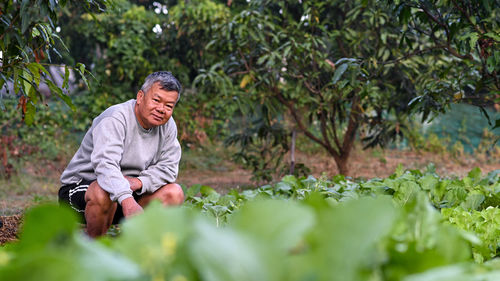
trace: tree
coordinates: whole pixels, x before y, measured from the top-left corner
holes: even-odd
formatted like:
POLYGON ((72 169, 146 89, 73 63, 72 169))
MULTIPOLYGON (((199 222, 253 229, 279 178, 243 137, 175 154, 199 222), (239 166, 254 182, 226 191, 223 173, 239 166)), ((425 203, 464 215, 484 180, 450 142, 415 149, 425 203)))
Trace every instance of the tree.
MULTIPOLYGON (((65 70, 61 87, 54 84, 47 69, 51 63, 54 55, 61 56, 56 46, 61 40, 56 31, 56 26, 61 8, 67 4, 67 0, 57 1, 27 0, 19 1, 9 0, 0 2, 0 50, 1 54, 0 77, 0 90, 13 91, 19 99, 18 107, 22 112, 26 124, 32 124, 36 108, 36 104, 44 99, 39 89, 40 83, 43 79, 53 94, 65 101, 69 106, 74 107, 68 95, 69 66, 64 66, 65 70)), ((102 8, 110 1, 102 0, 88 0, 78 2, 89 10, 93 8, 102 8)), ((77 64, 73 69, 80 73, 84 79, 85 65, 77 64)))
POLYGON ((371 142, 383 142, 388 139, 380 136, 380 132, 393 136, 400 133, 404 123, 397 119, 387 123, 389 114, 403 119, 408 110, 408 102, 415 97, 415 87, 411 76, 429 61, 407 58, 403 63, 395 59, 402 56, 402 51, 397 46, 399 29, 387 11, 387 7, 382 1, 300 1, 296 3, 277 3, 263 0, 250 2, 249 7, 232 18, 214 40, 214 48, 229 50, 221 63, 202 71, 198 79, 208 86, 230 80, 233 87, 227 87, 242 105, 265 104, 273 110, 285 114, 295 127, 311 140, 319 144, 334 158, 340 173, 349 174, 348 160, 355 140, 362 126, 370 127, 369 135, 371 142))

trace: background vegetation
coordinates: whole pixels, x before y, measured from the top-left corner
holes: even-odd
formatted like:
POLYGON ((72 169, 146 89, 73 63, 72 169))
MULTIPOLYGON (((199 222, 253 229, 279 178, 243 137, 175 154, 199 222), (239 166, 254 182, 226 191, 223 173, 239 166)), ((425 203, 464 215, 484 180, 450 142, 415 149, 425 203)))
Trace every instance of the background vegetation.
MULTIPOLYGON (((244 1, 89 1, 83 2, 7 1, 2 4, 2 90, 4 150, 2 172, 5 176, 13 172, 12 158, 16 158, 15 147, 29 146, 34 143, 53 158, 57 153, 58 142, 66 143, 66 137, 78 140, 93 118, 108 106, 134 97, 145 76, 154 70, 167 69, 174 72, 186 89, 176 112, 182 143, 185 148, 220 142, 239 147, 233 158, 254 171, 255 179, 271 180, 278 170, 286 169, 282 160, 295 142, 295 131, 323 148, 335 161, 340 174, 349 174, 349 159, 356 141, 360 140, 365 147, 386 146, 396 139, 409 140, 412 147, 421 132, 414 132, 415 120, 428 121, 449 110, 451 104, 464 103, 476 105, 482 113, 486 128, 492 147, 485 150, 493 152, 499 119, 496 114, 499 93, 498 68, 500 60, 498 27, 499 7, 496 1, 322 1, 297 1, 278 3, 260 0, 244 1), (21 119, 31 127, 20 129, 21 119), (56 101, 58 96, 67 106, 56 101)), ((451 136, 451 146, 470 152, 478 146, 479 141, 451 136)), ((461 123, 462 130, 471 129, 461 123)))

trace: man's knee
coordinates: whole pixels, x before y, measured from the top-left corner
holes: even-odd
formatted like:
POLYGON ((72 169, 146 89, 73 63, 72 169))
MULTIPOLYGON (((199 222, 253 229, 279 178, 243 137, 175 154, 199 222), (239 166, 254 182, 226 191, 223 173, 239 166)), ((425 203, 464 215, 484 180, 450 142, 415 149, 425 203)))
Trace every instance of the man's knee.
POLYGON ((85 198, 86 204, 98 205, 103 207, 105 208, 109 208, 112 204, 113 202, 111 201, 109 193, 104 190, 98 185, 97 181, 93 181, 89 186, 86 193, 85 194, 85 198))
POLYGON ((161 190, 161 194, 160 198, 163 203, 167 205, 179 205, 183 203, 184 199, 184 193, 180 185, 179 185, 175 183, 171 183, 164 186, 159 190, 161 190))

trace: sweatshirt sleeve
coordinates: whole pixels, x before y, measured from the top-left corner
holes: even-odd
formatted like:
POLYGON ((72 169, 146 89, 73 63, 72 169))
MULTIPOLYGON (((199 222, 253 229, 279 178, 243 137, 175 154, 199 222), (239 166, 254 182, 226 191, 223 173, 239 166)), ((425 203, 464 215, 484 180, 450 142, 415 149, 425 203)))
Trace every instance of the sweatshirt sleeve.
POLYGON ((175 182, 178 174, 178 167, 181 156, 181 148, 177 138, 177 129, 174 121, 169 126, 165 139, 160 150, 159 160, 145 170, 141 172, 138 178, 142 181, 142 188, 138 194, 149 193, 153 193, 162 186, 166 184, 175 182))
POLYGON ((102 120, 94 127, 92 136, 94 145, 91 157, 91 162, 96 175, 98 184, 106 191, 110 194, 111 201, 117 201, 121 204, 123 200, 132 196, 132 191, 129 183, 122 174, 120 164, 124 148, 125 131, 125 124, 118 120, 112 117, 107 117, 102 120))

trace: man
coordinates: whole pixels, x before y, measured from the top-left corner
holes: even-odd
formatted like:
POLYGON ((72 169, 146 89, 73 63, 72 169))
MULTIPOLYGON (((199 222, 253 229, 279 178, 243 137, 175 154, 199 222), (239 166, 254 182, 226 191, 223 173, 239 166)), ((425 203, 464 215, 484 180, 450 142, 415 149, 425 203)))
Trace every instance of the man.
POLYGON ((123 217, 127 218, 142 211, 144 206, 154 199, 160 200, 164 205, 177 205, 183 203, 184 197, 182 189, 176 182, 181 151, 177 136, 177 128, 172 115, 174 108, 180 97, 181 87, 180 82, 169 72, 161 71, 150 74, 137 94, 136 100, 131 100, 110 107, 93 120, 92 126, 87 132, 78 150, 61 176, 61 187, 59 191, 59 201, 68 203, 71 207, 83 215, 87 226, 86 230, 89 236, 96 237, 105 234, 112 223, 117 223, 123 217))

